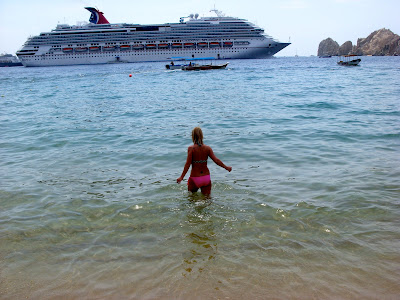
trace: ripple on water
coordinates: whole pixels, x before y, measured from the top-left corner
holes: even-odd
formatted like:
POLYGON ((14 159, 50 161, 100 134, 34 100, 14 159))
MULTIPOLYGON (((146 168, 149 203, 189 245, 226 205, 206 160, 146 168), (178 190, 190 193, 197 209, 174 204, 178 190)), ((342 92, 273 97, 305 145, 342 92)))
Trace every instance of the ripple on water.
POLYGON ((72 298, 197 298, 264 299, 266 290, 270 298, 383 298, 394 298, 398 295, 399 203, 399 167, 397 155, 399 148, 398 70, 391 58, 364 58, 367 67, 345 69, 316 58, 234 61, 230 69, 220 72, 165 72, 161 63, 46 68, 46 72, 35 68, 10 69, 6 76, 0 76, 0 126, 3 130, 0 145, 0 249, 2 280, 0 284, 1 295, 7 298, 63 298, 67 293, 72 298), (198 124, 204 129, 205 143, 212 146, 215 154, 234 169, 229 173, 209 162, 213 185, 212 197, 188 193, 186 183, 176 184, 176 179, 182 171, 192 128, 198 124))

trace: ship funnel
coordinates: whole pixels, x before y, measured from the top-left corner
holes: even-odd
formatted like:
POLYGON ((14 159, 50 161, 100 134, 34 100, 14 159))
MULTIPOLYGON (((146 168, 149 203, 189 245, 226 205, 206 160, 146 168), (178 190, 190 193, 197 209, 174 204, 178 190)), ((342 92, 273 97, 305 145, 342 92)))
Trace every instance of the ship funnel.
POLYGON ((109 24, 108 20, 104 17, 103 13, 98 10, 98 9, 91 7, 86 7, 84 8, 91 12, 91 15, 89 21, 94 24, 109 24))

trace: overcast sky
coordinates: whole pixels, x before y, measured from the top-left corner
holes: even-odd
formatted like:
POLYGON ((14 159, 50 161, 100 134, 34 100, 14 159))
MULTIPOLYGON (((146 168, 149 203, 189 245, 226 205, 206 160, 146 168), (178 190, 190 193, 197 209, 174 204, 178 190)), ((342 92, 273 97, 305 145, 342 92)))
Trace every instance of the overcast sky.
POLYGON ((60 23, 74 25, 78 22, 88 21, 90 14, 84 7, 91 6, 98 7, 104 14, 110 23, 154 24, 179 22, 179 18, 194 13, 204 16, 213 15, 209 11, 215 7, 226 15, 246 19, 263 28, 267 34, 282 42, 289 42, 293 44, 277 54, 281 56, 292 56, 296 53, 300 56, 316 55, 320 41, 329 37, 341 44, 349 40, 355 44, 358 38, 367 37, 371 32, 383 28, 387 28, 400 35, 400 0, 224 0, 158 0, 146 1, 124 0, 0 0, 0 53, 15 53, 23 44, 29 36, 52 30, 60 23))

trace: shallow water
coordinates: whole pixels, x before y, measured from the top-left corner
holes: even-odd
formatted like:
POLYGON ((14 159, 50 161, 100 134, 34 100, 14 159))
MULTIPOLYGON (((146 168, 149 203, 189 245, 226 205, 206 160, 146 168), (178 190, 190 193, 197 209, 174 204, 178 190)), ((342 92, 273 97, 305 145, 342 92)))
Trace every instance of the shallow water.
POLYGON ((336 66, 335 59, 303 58, 280 58, 265 60, 235 60, 230 62, 229 69, 199 72, 165 71, 162 63, 36 68, 1 68, 0 76, 0 299, 73 299, 77 298, 96 299, 289 299, 396 299, 400 293, 400 159, 400 60, 396 57, 362 57, 361 66, 352 68, 336 66), (191 129, 199 124, 203 129, 205 140, 223 162, 233 167, 231 174, 209 162, 213 186, 211 198, 186 192, 186 180, 178 186, 176 179, 182 172, 191 129))

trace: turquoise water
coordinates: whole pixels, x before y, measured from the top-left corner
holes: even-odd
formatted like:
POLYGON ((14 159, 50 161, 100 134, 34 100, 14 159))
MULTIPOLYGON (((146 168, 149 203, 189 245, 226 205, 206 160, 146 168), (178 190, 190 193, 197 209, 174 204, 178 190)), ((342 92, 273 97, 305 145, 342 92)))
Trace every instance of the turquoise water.
POLYGON ((361 67, 337 67, 335 59, 303 58, 280 58, 265 60, 232 60, 228 69, 198 72, 165 71, 163 63, 35 68, 1 68, 0 74, 0 299, 245 299, 396 299, 400 292, 400 59, 396 57, 362 57, 361 67), (224 163, 233 167, 231 174, 209 162, 213 186, 211 199, 187 192, 186 181, 176 184, 185 162, 187 148, 191 143, 190 133, 194 126, 202 126, 206 142, 224 163))

